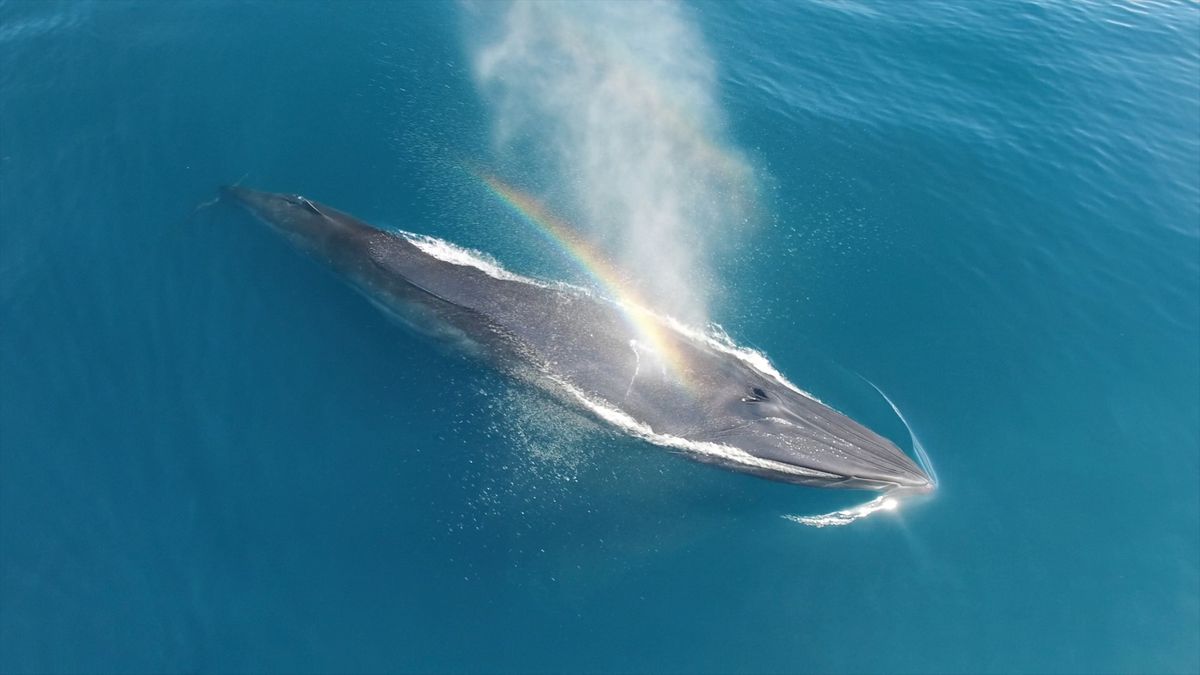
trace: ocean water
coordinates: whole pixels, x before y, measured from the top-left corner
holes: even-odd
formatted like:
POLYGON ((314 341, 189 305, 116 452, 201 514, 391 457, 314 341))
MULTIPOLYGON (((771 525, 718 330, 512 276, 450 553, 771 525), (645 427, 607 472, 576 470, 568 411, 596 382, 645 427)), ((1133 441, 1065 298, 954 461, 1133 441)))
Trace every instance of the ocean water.
POLYGON ((702 671, 707 672, 1195 672, 1200 669, 1200 9, 1194 2, 783 2, 525 6, 399 2, 17 2, 0 0, 0 672, 702 671), (792 487, 701 465, 619 433, 398 326, 243 213, 213 199, 225 182, 305 194, 371 221, 472 246, 523 273, 587 283, 586 272, 479 185, 484 172, 528 189, 599 240, 647 292, 766 354, 791 380, 904 444, 909 432, 867 381, 894 401, 930 456, 941 481, 933 496, 843 527, 808 528, 784 517, 852 506, 871 495, 792 487))

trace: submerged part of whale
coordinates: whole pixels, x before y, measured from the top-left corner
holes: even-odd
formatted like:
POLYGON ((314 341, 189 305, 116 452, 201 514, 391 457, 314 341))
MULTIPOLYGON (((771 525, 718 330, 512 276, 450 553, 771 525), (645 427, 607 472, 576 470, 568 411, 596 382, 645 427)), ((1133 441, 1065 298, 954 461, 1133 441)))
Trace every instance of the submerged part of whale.
POLYGON ((584 289, 523 278, 443 241, 418 235, 382 230, 305 197, 228 187, 222 190, 303 250, 332 267, 372 301, 420 329, 448 331, 465 340, 507 372, 533 382, 635 436, 677 450, 694 459, 775 480, 814 486, 881 490, 930 491, 935 483, 896 445, 791 385, 761 357, 642 309, 601 297, 584 289))

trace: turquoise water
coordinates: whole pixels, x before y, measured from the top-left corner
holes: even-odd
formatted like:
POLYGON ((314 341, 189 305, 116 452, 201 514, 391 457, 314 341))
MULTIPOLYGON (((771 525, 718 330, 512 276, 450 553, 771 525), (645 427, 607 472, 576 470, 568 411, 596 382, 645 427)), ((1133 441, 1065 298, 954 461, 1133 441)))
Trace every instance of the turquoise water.
MULTIPOLYGON (((584 24, 582 45, 612 44, 652 27, 687 30, 623 62, 640 92, 676 92, 701 122, 647 127, 691 129, 750 170, 746 220, 687 223, 658 249, 664 262, 701 248, 707 315, 738 341, 764 351, 793 381, 900 441, 906 430, 862 378, 894 400, 931 456, 942 483, 935 496, 842 528, 809 529, 783 517, 855 505, 866 496, 786 486, 700 465, 608 429, 394 325, 345 286, 227 204, 204 205, 224 182, 306 194, 370 220, 480 248, 518 271, 580 281, 582 273, 469 178, 477 166, 565 204, 614 184, 567 192, 556 176, 584 145, 555 125, 532 125, 518 153, 496 142, 506 109, 478 75, 480 55, 507 29, 465 5, 398 3, 0 3, 0 671, 280 671, 1197 672, 1200 653, 1200 11, 1194 3, 693 3, 622 26, 619 17, 584 24)), ((631 146, 601 154, 618 175, 637 162, 631 146)), ((614 107, 645 119, 638 97, 614 107)))

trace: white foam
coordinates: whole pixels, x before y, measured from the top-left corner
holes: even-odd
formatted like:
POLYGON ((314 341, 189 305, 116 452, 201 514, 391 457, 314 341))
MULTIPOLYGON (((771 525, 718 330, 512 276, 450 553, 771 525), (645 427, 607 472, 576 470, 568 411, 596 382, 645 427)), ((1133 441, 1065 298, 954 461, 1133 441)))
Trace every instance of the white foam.
POLYGON ((671 328, 691 339, 702 343, 718 351, 737 358, 761 374, 774 380, 795 392, 817 402, 822 403, 817 397, 793 384, 779 371, 772 365, 767 357, 759 351, 737 345, 719 324, 711 324, 708 332, 700 331, 670 317, 660 316, 671 328))
POLYGON ((471 250, 431 236, 401 231, 397 232, 430 256, 451 264, 473 267, 482 271, 494 278, 521 282, 539 286, 546 286, 537 280, 510 272, 504 268, 496 261, 480 251, 471 250))
POLYGON ((894 511, 900 506, 897 498, 884 494, 866 503, 846 509, 813 516, 785 515, 781 517, 794 522, 813 527, 821 528, 831 526, 843 526, 864 518, 881 511, 894 511))

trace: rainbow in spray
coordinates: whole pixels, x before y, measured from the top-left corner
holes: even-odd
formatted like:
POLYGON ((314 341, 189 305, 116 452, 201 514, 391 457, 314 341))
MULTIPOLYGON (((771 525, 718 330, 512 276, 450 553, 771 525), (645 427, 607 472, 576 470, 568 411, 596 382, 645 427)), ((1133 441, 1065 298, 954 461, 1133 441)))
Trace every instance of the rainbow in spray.
POLYGON ((677 346, 684 337, 671 327, 668 319, 648 309, 648 305, 624 279, 619 269, 571 226, 548 210, 541 201, 489 174, 475 173, 476 177, 489 193, 498 198, 524 221, 534 226, 537 232, 576 263, 602 293, 608 296, 620 310, 635 336, 631 345, 639 359, 648 352, 659 359, 681 384, 687 386, 690 371, 677 346))

